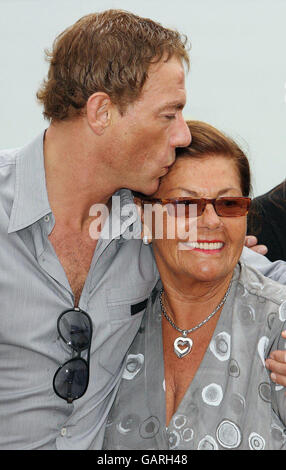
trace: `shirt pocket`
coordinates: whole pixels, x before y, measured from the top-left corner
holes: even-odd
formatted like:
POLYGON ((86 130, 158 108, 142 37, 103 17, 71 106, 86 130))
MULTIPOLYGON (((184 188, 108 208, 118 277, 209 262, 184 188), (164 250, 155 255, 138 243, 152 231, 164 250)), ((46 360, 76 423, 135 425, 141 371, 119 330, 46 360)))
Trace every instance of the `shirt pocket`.
POLYGON ((119 373, 126 354, 140 326, 144 312, 145 312, 148 299, 155 284, 149 283, 141 283, 134 286, 130 286, 127 288, 111 288, 106 291, 106 298, 109 326, 108 324, 109 337, 103 342, 99 356, 99 362, 106 370, 115 375, 119 373))

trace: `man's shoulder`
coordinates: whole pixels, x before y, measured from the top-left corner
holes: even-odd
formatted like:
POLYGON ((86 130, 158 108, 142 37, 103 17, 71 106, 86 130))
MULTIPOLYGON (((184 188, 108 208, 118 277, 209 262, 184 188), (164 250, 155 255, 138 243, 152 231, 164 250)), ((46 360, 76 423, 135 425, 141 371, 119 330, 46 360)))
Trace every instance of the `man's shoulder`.
POLYGON ((0 199, 2 204, 3 198, 6 199, 14 192, 14 188, 16 171, 16 162, 18 154, 19 154, 20 148, 16 148, 12 149, 8 149, 0 150, 0 199))
POLYGON ((0 172, 1 170, 1 169, 11 165, 15 165, 17 156, 21 150, 20 147, 16 147, 18 148, 5 149, 1 149, 0 152, 0 172))
POLYGON ((16 172, 16 164, 17 156, 20 150, 18 147, 13 149, 8 149, 0 150, 0 201, 1 207, 7 199, 13 198, 15 184, 16 172))
POLYGON ((20 147, 15 148, 7 149, 0 149, 0 212, 1 214, 0 219, 1 231, 5 226, 5 232, 8 227, 7 225, 11 212, 15 194, 16 172, 16 166, 17 158, 21 151, 20 147))
POLYGON ((286 286, 269 278, 264 276, 261 272, 249 265, 242 262, 241 265, 241 271, 239 281, 240 284, 251 294, 265 300, 271 301, 276 304, 279 305, 286 300, 286 286))
POLYGON ((26 154, 33 154, 43 148, 43 141, 44 131, 43 131, 34 138, 34 139, 23 145, 13 148, 0 149, 0 169, 16 163, 18 156, 25 157, 26 154))
POLYGON ((286 180, 285 180, 267 192, 253 199, 252 204, 259 206, 257 207, 262 206, 266 208, 273 206, 277 206, 277 203, 285 202, 286 200, 286 180))

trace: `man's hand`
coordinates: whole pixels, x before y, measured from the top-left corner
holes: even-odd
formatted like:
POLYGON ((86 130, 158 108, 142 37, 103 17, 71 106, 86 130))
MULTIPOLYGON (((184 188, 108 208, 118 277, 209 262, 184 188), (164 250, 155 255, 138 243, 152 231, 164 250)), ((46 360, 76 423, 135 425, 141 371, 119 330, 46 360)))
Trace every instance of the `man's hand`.
MULTIPOLYGON (((272 381, 279 385, 286 387, 286 350, 278 350, 271 352, 270 357, 266 359, 265 364, 267 368, 271 371, 270 378, 271 376, 272 381)), ((286 329, 281 335, 286 340, 286 329)))
POLYGON ((250 235, 245 237, 245 246, 260 254, 265 255, 268 251, 267 247, 264 245, 259 245, 257 244, 258 242, 257 238, 254 236, 250 235))

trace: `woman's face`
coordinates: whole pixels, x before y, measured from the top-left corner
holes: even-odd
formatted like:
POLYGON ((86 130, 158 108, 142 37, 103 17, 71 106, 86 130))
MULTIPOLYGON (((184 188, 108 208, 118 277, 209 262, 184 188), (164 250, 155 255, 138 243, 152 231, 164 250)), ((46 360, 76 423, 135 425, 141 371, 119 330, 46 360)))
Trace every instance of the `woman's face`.
MULTIPOLYGON (((169 215, 164 217, 163 239, 155 238, 153 233, 153 248, 161 278, 170 279, 170 275, 177 282, 201 281, 214 282, 226 279, 232 272, 239 259, 244 243, 246 231, 246 216, 234 217, 222 217, 217 215, 212 205, 208 204, 201 216, 191 219, 180 217, 175 220, 178 224, 175 236, 171 239, 167 235, 167 217, 173 217, 169 215), (190 232, 187 240, 182 238, 182 223, 186 230, 190 232)), ((179 197, 204 198, 214 198, 230 196, 242 196, 239 174, 234 162, 222 156, 211 156, 199 160, 185 157, 178 158, 169 173, 162 179, 160 187, 154 196, 156 198, 175 198, 179 197)))

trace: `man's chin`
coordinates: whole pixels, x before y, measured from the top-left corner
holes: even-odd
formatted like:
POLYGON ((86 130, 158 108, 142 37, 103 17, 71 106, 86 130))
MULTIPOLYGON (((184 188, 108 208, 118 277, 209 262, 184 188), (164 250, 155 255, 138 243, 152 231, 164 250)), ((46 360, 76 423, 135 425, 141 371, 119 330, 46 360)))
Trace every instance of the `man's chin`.
POLYGON ((139 189, 134 190, 137 192, 139 192, 147 196, 155 196, 155 194, 158 190, 160 183, 160 179, 155 179, 157 180, 154 180, 150 183, 145 185, 139 189))

